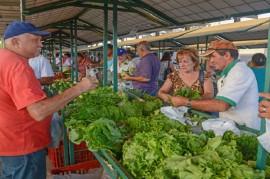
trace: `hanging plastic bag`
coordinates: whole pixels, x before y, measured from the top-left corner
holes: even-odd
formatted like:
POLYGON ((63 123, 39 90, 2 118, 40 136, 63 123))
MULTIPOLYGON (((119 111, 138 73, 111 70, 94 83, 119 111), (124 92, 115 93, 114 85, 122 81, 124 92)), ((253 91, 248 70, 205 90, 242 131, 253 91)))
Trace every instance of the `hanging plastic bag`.
POLYGON ((64 125, 62 119, 58 113, 56 113, 58 112, 54 113, 50 124, 51 143, 48 147, 51 148, 55 148, 59 147, 60 142, 63 138, 64 130, 64 125))
POLYGON ((189 108, 184 107, 178 108, 176 108, 172 106, 167 106, 165 107, 161 107, 160 111, 166 116, 171 119, 177 120, 178 121, 185 125, 186 125, 186 120, 188 119, 184 118, 184 114, 187 110, 189 108))
POLYGON ((224 118, 217 118, 213 119, 209 119, 205 121, 202 122, 202 126, 205 131, 213 130, 216 136, 223 136, 223 134, 227 131, 231 131, 235 133, 236 135, 240 135, 240 131, 236 126, 234 121, 230 119, 224 118))
POLYGON ((263 134, 257 137, 258 140, 265 150, 269 153, 270 153, 270 123, 269 119, 266 118, 265 121, 266 128, 266 132, 263 134))

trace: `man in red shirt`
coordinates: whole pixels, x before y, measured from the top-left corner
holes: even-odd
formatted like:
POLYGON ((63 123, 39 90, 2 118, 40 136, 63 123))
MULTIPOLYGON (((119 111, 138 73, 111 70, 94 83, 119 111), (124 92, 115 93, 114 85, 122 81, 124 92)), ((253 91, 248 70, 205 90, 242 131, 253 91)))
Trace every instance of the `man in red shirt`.
POLYGON ((44 148, 50 144, 50 127, 51 115, 62 108, 66 104, 84 92, 94 89, 97 86, 98 80, 94 79, 85 78, 75 86, 58 95, 51 98, 47 98, 34 74, 34 72, 28 63, 28 59, 39 55, 40 51, 43 46, 41 42, 42 36, 47 36, 50 34, 39 30, 33 25, 26 22, 15 21, 7 27, 4 37, 6 48, 0 50, 0 80, 2 84, 0 87, 0 172, 0 178, 31 178, 46 179, 46 167, 45 152, 44 148))

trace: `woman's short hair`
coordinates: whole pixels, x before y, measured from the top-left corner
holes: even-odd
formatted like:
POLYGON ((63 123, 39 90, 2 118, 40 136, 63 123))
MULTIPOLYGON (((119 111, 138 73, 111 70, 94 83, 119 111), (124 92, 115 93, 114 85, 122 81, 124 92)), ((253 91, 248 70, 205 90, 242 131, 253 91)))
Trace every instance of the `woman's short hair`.
POLYGON ((144 50, 150 51, 151 49, 150 43, 147 41, 140 41, 137 45, 137 49, 139 47, 144 50))
POLYGON ((163 57, 162 55, 161 61, 171 61, 171 56, 170 52, 164 52, 163 57))
POLYGON ((177 52, 176 57, 178 63, 179 63, 179 59, 178 59, 180 55, 188 55, 190 56, 192 61, 193 61, 194 64, 195 62, 194 70, 198 70, 200 69, 200 65, 198 51, 196 49, 190 48, 183 48, 185 49, 181 49, 177 52))
POLYGON ((265 66, 266 62, 266 56, 264 54, 260 53, 257 53, 253 55, 252 58, 252 63, 256 66, 265 66))
POLYGON ((81 53, 77 53, 77 57, 83 58, 83 55, 81 53))

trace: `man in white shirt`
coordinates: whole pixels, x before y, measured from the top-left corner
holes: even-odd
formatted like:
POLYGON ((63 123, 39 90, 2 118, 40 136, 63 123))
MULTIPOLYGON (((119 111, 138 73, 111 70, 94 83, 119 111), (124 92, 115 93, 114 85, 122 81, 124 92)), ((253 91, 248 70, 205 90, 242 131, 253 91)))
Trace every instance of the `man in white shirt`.
POLYGON ((224 40, 212 41, 208 49, 205 53, 200 54, 200 56, 208 58, 211 66, 212 66, 217 70, 223 70, 220 78, 218 81, 218 93, 214 99, 194 100, 182 97, 171 97, 171 101, 174 106, 187 106, 195 109, 200 110, 211 112, 218 111, 221 118, 227 118, 233 120, 239 124, 243 124, 247 127, 259 130, 260 128, 260 120, 258 117, 258 91, 256 79, 254 74, 250 68, 243 62, 241 62, 237 59, 239 54, 237 48, 232 42, 224 40))
POLYGON ((32 58, 31 58, 28 60, 29 64, 32 68, 34 71, 36 77, 39 81, 43 89, 43 86, 52 84, 54 80, 54 75, 51 64, 50 64, 49 60, 44 57, 44 56, 40 54, 39 56, 32 58))

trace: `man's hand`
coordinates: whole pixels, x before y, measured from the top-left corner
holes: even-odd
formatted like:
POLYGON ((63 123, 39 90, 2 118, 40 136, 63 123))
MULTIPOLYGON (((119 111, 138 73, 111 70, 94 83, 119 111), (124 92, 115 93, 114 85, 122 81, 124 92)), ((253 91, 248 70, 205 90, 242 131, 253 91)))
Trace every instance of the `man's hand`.
POLYGON ((79 86, 80 88, 82 93, 85 92, 95 89, 98 85, 98 79, 94 77, 84 77, 86 78, 82 78, 82 80, 75 86, 79 86))
POLYGON ((122 76, 122 79, 125 80, 130 80, 130 76, 126 74, 125 76, 122 76))
POLYGON ((270 100, 270 93, 259 93, 259 96, 266 98, 267 100, 262 100, 259 104, 258 110, 259 114, 259 117, 266 118, 270 119, 270 101, 267 101, 270 100))
POLYGON ((171 102, 173 106, 178 107, 182 106, 186 106, 188 100, 189 99, 181 96, 172 96, 170 99, 171 102))

